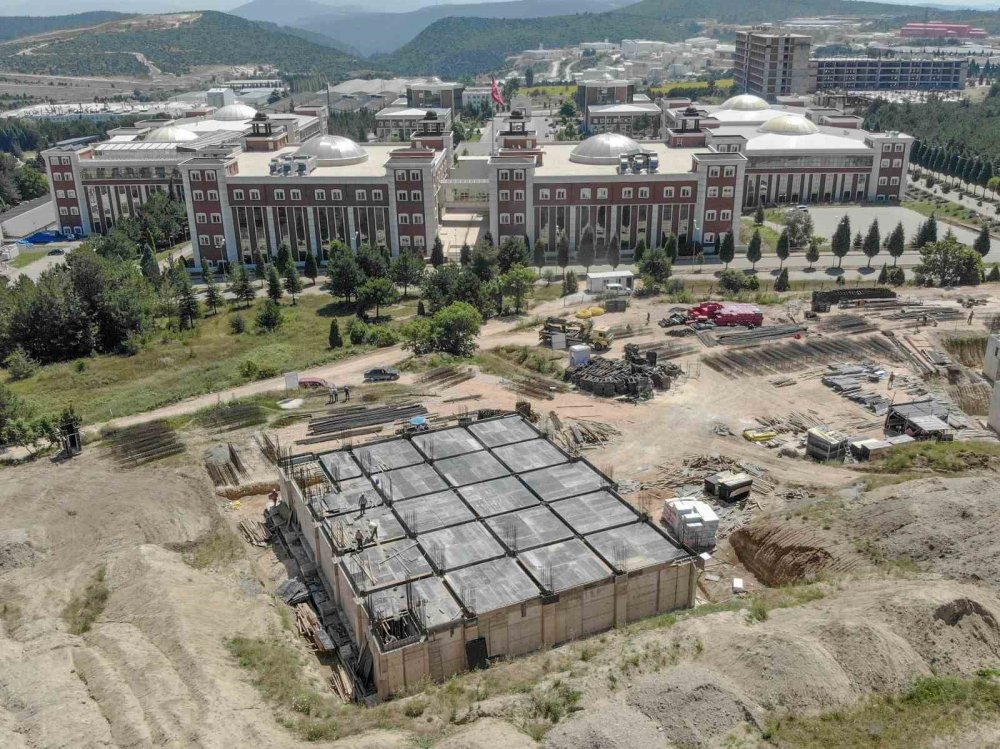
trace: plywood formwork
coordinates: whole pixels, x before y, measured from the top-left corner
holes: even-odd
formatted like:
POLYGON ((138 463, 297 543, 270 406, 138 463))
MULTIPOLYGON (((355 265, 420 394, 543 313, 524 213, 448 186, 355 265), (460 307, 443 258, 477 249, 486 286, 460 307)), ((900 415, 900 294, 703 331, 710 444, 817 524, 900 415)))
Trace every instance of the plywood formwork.
POLYGON ((693 604, 697 573, 692 556, 615 493, 613 481, 584 459, 572 458, 521 417, 500 417, 445 429, 389 439, 318 456, 297 456, 296 466, 315 461, 325 480, 305 486, 283 474, 281 488, 335 603, 342 612, 359 651, 371 650, 374 683, 381 698, 392 696, 426 679, 442 679, 469 668, 474 654, 484 651, 488 658, 520 655, 693 604))

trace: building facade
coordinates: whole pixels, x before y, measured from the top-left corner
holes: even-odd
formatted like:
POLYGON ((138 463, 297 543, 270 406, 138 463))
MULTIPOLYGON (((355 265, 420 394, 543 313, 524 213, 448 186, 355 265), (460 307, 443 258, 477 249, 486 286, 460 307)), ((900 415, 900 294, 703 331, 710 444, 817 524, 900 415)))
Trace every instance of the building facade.
POLYGON ((817 58, 810 62, 815 83, 811 90, 818 91, 844 90, 855 91, 933 90, 961 90, 965 87, 968 68, 968 59, 942 58, 932 59, 882 58, 838 58, 817 58))
POLYGON ((775 32, 770 30, 737 31, 734 56, 734 70, 735 90, 773 101, 777 96, 812 92, 809 62, 811 39, 808 35, 775 32))

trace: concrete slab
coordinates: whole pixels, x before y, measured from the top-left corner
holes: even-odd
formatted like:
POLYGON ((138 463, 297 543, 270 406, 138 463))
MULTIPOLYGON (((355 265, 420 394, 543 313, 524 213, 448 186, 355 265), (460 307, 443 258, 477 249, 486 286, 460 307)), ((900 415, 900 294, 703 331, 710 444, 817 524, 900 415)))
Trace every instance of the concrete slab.
POLYGON ((551 501, 596 491, 606 487, 606 482, 598 473, 582 462, 572 462, 521 474, 520 478, 524 481, 545 501, 551 501))
POLYGON ((426 464, 420 464, 388 472, 381 477, 386 491, 396 501, 444 490, 448 488, 445 482, 432 467, 426 464))
POLYGON ((427 556, 434 561, 439 569, 448 570, 473 564, 504 555, 503 548, 479 521, 450 527, 419 535, 417 539, 427 556))
POLYGON ((562 542, 519 553, 518 557, 531 572, 533 576, 551 591, 556 593, 611 577, 614 572, 579 539, 571 539, 562 542))
POLYGON ((567 525, 545 505, 537 506, 507 514, 493 517, 485 521, 493 530, 508 550, 512 552, 550 544, 573 537, 573 530, 567 525))
POLYGON ((551 443, 543 439, 536 439, 504 446, 493 449, 494 456, 502 462, 514 473, 520 473, 561 463, 568 462, 569 458, 551 443))
POLYGON ((621 526, 586 536, 586 540, 600 555, 605 563, 614 569, 624 572, 632 571, 667 562, 688 558, 690 555, 646 523, 639 522, 632 525, 621 526))
POLYGON ((381 499, 369 480, 363 477, 340 481, 340 492, 333 491, 323 496, 320 501, 326 510, 326 514, 334 515, 349 512, 359 512, 359 501, 362 494, 366 497, 368 507, 374 507, 382 504, 381 499))
POLYGON ((463 487, 457 490, 477 514, 483 517, 487 517, 520 509, 538 504, 538 498, 516 478, 512 476, 508 476, 493 480, 463 487))
POLYGON ((414 436, 412 442, 428 460, 438 460, 484 449, 477 439, 463 427, 450 429, 414 436))
POLYGON ((319 462, 328 476, 333 481, 341 481, 358 477, 362 475, 362 470, 351 454, 345 451, 341 450, 319 456, 319 462))
POLYGON ((550 506, 560 517, 578 533, 583 535, 624 524, 635 523, 639 518, 638 513, 628 504, 609 492, 600 491, 554 502, 550 506))
POLYGON ((491 448, 529 439, 534 439, 539 435, 518 416, 513 416, 506 418, 475 423, 469 426, 469 430, 485 445, 491 448))
POLYGON ((432 570, 430 565, 416 542, 410 539, 404 539, 391 543, 383 543, 363 549, 362 552, 346 556, 342 563, 355 586, 361 593, 405 582, 419 576, 430 574, 432 570))
POLYGON ((413 533, 424 533, 441 528, 474 520, 475 516, 463 500, 454 491, 449 490, 395 503, 394 508, 406 527, 413 533))
POLYGON ((451 486, 461 486, 497 478, 509 474, 508 470, 489 453, 482 451, 435 462, 435 467, 445 478, 451 486))
POLYGON ((466 608, 480 615, 499 609, 527 601, 539 596, 540 590, 513 559, 505 557, 447 573, 445 577, 466 608))
POLYGON ((440 577, 432 576, 412 581, 409 585, 409 597, 406 583, 372 593, 369 598, 369 603, 377 619, 397 616, 411 606, 429 630, 460 621, 463 615, 460 605, 450 593, 440 577))
POLYGON ((384 465, 386 469, 391 470, 422 463, 424 459, 408 440, 398 439, 357 448, 353 452, 360 465, 365 468, 370 475, 379 472, 379 464, 384 465))
POLYGON ((404 528, 390 508, 382 506, 366 511, 363 516, 358 512, 341 514, 326 521, 337 547, 342 549, 353 548, 356 542, 356 533, 360 529, 365 544, 384 543, 403 538, 406 534, 404 528), (372 537, 373 523, 376 531, 373 541, 372 537))

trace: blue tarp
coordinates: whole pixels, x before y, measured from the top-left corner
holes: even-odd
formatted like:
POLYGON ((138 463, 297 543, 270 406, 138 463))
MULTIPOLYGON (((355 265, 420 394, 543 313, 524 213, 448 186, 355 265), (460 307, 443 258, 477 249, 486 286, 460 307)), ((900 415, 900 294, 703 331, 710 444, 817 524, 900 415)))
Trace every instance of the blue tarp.
POLYGON ((66 237, 59 232, 55 231, 40 231, 19 240, 16 244, 29 245, 41 245, 48 244, 53 242, 66 241, 66 237))

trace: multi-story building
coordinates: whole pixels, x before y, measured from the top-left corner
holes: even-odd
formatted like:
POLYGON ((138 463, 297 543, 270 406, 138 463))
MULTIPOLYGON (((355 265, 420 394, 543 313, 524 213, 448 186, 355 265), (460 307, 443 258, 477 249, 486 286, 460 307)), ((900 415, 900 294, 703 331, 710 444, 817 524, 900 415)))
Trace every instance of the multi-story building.
POLYGON ((621 133, 603 132, 578 143, 541 143, 523 113, 514 110, 499 127, 492 155, 461 157, 453 164, 451 132, 431 109, 405 144, 361 144, 317 131, 322 118, 312 112, 268 116, 225 108, 210 116, 138 125, 111 131, 109 140, 98 143, 69 142, 43 152, 62 229, 80 235, 107 232, 157 190, 167 191, 186 204, 196 267, 204 268, 276 254, 283 243, 301 263, 310 253, 323 261, 334 239, 356 248, 365 243, 427 252, 446 210, 485 212, 493 238, 527 237, 532 244, 542 240, 553 263, 563 237, 574 254, 584 237, 593 237, 599 262, 614 240, 627 261, 637 245, 659 246, 669 234, 712 253, 728 233, 738 236, 741 212, 760 204, 839 201, 896 201, 903 195, 912 137, 896 133, 872 133, 859 129, 860 120, 830 108, 778 107, 744 94, 719 105, 695 105, 685 100, 662 101, 667 138, 639 142, 621 133))
POLYGON ((814 91, 844 90, 853 91, 931 90, 962 90, 965 86, 968 68, 967 59, 943 58, 934 59, 880 58, 835 58, 818 58, 811 61, 815 82, 814 91))
POLYGON ((496 104, 492 97, 492 89, 487 85, 482 87, 471 87, 466 89, 463 93, 463 105, 481 111, 494 111, 496 104))
POLYGON ((637 137, 658 137, 661 127, 661 109, 645 95, 635 93, 635 84, 627 80, 582 81, 577 88, 576 100, 584 114, 584 127, 590 133, 612 132, 637 137))
POLYGON ((459 117, 463 104, 464 84, 453 82, 433 82, 429 83, 410 84, 406 90, 407 105, 411 108, 434 109, 449 109, 453 117, 459 117))
POLYGON ((376 139, 383 142, 405 142, 422 127, 421 123, 431 114, 437 123, 436 127, 442 132, 451 132, 453 117, 452 110, 448 108, 424 108, 404 106, 389 106, 379 111, 375 116, 376 139))
POLYGON ((911 22, 900 29, 899 34, 902 37, 931 39, 948 38, 984 38, 988 36, 988 32, 984 29, 965 24, 937 22, 929 22, 925 23, 911 22))
POLYGON ((735 65, 734 76, 736 90, 771 100, 778 96, 799 93, 808 93, 812 91, 809 61, 811 38, 806 35, 778 32, 768 29, 737 31, 734 58, 735 65))

